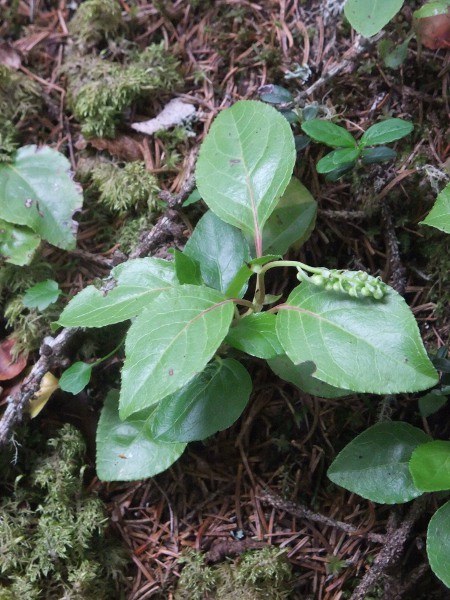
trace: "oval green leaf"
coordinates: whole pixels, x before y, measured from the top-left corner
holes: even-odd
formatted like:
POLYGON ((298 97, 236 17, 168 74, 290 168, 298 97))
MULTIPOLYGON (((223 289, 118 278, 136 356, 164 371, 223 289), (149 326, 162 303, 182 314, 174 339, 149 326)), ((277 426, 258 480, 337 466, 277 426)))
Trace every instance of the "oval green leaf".
POLYGON ((323 174, 329 173, 344 168, 346 169, 352 165, 356 161, 359 156, 360 152, 357 148, 353 149, 349 149, 348 148, 335 150, 324 157, 317 163, 316 168, 317 172, 323 174))
POLYGON ((328 470, 328 477, 336 484, 350 491, 375 502, 390 504, 407 502, 421 495, 422 491, 415 486, 408 467, 412 453, 417 446, 430 440, 429 436, 419 429, 403 422, 382 422, 371 427, 351 441, 338 455, 328 470))
POLYGON ((175 269, 178 280, 180 284, 187 284, 202 285, 203 281, 199 262, 187 255, 177 249, 173 249, 175 269))
POLYGON ((202 197, 211 210, 224 221, 250 234, 255 240, 255 245, 260 255, 262 229, 288 184, 292 174, 296 156, 293 134, 288 122, 275 108, 256 101, 239 101, 234 106, 221 112, 213 123, 209 133, 201 147, 196 169, 196 181, 202 197))
POLYGON ((371 37, 377 33, 398 13, 402 6, 404 0, 347 0, 344 9, 345 15, 354 29, 366 37, 371 37))
POLYGON ((0 218, 11 223, 27 226, 48 242, 63 249, 71 249, 75 247, 76 239, 77 223, 72 220, 73 213, 81 208, 83 199, 80 191, 69 175, 70 163, 62 154, 48 147, 26 146, 19 149, 13 162, 0 164, 0 218))
POLYGON ((384 144, 389 143, 402 138, 411 133, 414 127, 412 123, 398 118, 392 118, 373 125, 366 130, 359 142, 360 147, 384 144))
POLYGON ((206 285, 224 293, 235 276, 244 263, 250 260, 250 253, 248 244, 242 232, 238 229, 220 219, 211 211, 207 211, 198 222, 182 253, 200 263, 201 276, 206 285))
POLYGON ((62 390, 73 394, 77 394, 83 390, 88 384, 91 377, 93 365, 79 361, 73 364, 73 365, 63 372, 59 381, 59 386, 62 390))
POLYGON ((424 224, 433 227, 446 233, 450 233, 450 182, 439 194, 432 209, 428 215, 420 224, 424 224))
POLYGON ((432 387, 438 380, 438 375, 427 355, 415 319, 402 297, 390 287, 382 301, 369 298, 354 299, 341 293, 325 290, 305 282, 293 290, 286 303, 279 306, 277 321, 277 333, 285 352, 296 365, 310 360, 316 364, 315 377, 335 387, 366 393, 380 394, 418 391, 432 387))
POLYGON ((283 104, 292 102, 294 98, 290 91, 283 87, 278 85, 272 84, 269 84, 262 86, 258 89, 258 93, 262 101, 271 104, 283 104))
POLYGON ((330 121, 319 119, 311 119, 302 124, 302 130, 310 137, 316 141, 320 142, 334 148, 356 148, 356 141, 350 133, 344 128, 335 124, 330 121))
POLYGON ((317 210, 317 203, 303 184, 297 178, 292 178, 283 195, 280 199, 274 211, 270 216, 263 229, 263 253, 268 254, 277 254, 284 255, 293 244, 297 250, 309 237, 314 228, 317 210))
POLYGON ((0 255, 4 258, 6 262, 19 266, 28 265, 33 258, 35 252, 41 242, 40 237, 29 228, 12 224, 0 219, 0 255))
POLYGON ((450 0, 432 0, 421 6, 418 10, 414 11, 413 15, 414 19, 419 19, 431 17, 447 13, 450 6, 450 0))
POLYGON ((114 390, 108 394, 101 414, 96 435, 97 451, 96 465, 98 477, 103 481, 128 481, 151 477, 166 470, 180 457, 186 447, 185 443, 166 443, 155 440, 151 433, 151 424, 154 408, 143 411, 124 421, 120 420, 118 410, 118 392, 114 390))
POLYGON ((167 442, 186 442, 204 439, 231 426, 240 417, 248 402, 252 388, 252 381, 246 369, 237 361, 232 358, 211 362, 203 371, 179 391, 166 397, 158 404, 152 419, 152 433, 156 439, 167 442))
POLYGON ((419 398, 418 404, 420 413, 425 418, 435 413, 447 403, 447 396, 431 392, 419 398))
POLYGON ((301 390, 311 395, 323 398, 337 398, 350 395, 352 391, 337 388, 317 379, 312 375, 316 369, 315 365, 311 362, 307 362, 296 365, 284 354, 268 360, 268 364, 274 373, 282 379, 291 383, 301 390))
POLYGON ((415 484, 417 488, 424 492, 430 492, 448 490, 450 489, 450 441, 436 440, 421 445, 416 448, 412 455, 409 467, 415 484))
POLYGON ((62 313, 59 319, 59 324, 65 327, 100 327, 124 321, 133 317, 146 308, 149 302, 163 292, 170 289, 178 284, 173 263, 161 259, 151 258, 142 258, 128 261, 112 269, 110 278, 106 281, 103 292, 92 285, 84 289, 71 300, 62 313))
POLYGON ((440 580, 448 587, 450 587, 450 564, 449 560, 450 552, 450 500, 436 511, 429 523, 427 534, 427 554, 430 565, 433 571, 440 580))
POLYGON ((163 294, 148 304, 148 308, 137 317, 129 329, 126 340, 126 357, 122 373, 122 383, 120 401, 120 417, 125 418, 158 402, 166 396, 180 389, 205 367, 216 351, 228 332, 234 312, 234 304, 222 294, 207 287, 183 285, 163 294))
POLYGON ((379 163, 392 160, 396 158, 397 154, 393 149, 383 146, 379 147, 367 148, 362 151, 361 155, 361 159, 363 164, 372 164, 379 163))
POLYGON ((57 301, 58 298, 61 293, 57 282, 51 279, 36 284, 27 290, 23 297, 22 304, 28 308, 36 308, 41 311, 57 301))
POLYGON ((262 313, 252 314, 240 319, 236 325, 231 327, 225 340, 230 345, 252 356, 264 359, 268 359, 284 353, 276 332, 276 315, 266 312, 262 313))

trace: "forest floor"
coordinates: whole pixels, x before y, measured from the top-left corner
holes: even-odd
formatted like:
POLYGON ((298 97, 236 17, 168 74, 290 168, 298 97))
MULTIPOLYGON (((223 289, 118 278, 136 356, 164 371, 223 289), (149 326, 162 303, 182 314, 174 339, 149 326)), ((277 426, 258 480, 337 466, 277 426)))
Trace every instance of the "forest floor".
MULTIPOLYGON (((414 123, 414 134, 396 144, 396 161, 357 169, 333 184, 317 174, 315 166, 324 148, 315 144, 299 152, 295 172, 319 204, 316 230, 301 250, 290 254, 315 265, 363 269, 382 278, 403 294, 419 324, 426 346, 435 349, 447 344, 449 325, 447 286, 449 282, 448 242, 442 233, 426 231, 419 224, 430 209, 449 172, 448 88, 450 63, 448 51, 421 48, 413 35, 403 61, 394 70, 385 66, 377 41, 361 40, 345 21, 338 0, 215 0, 177 1, 119 0, 121 25, 95 37, 96 22, 89 24, 90 33, 70 30, 77 3, 64 0, 0 0, 0 62, 33 81, 42 91, 42 109, 18 125, 20 144, 47 144, 65 154, 85 192, 84 208, 76 217, 79 223, 77 250, 66 252, 44 245, 40 257, 69 297, 100 277, 106 277, 118 254, 132 255, 143 232, 152 227, 141 206, 131 215, 99 202, 99 193, 86 174, 95 160, 121 164, 142 160, 162 191, 178 195, 193 175, 198 148, 219 111, 241 99, 258 99, 261 86, 277 83, 292 92, 298 106, 315 105, 355 135, 388 114, 414 123), (70 67, 66 66, 75 45, 84 45, 83 52, 121 63, 131 50, 159 42, 178 61, 179 81, 172 89, 136 101, 124 110, 112 136, 83 134, 70 100, 70 67), (132 122, 153 118, 175 96, 192 104, 197 112, 190 122, 161 135, 144 135, 131 129, 132 122)), ((156 478, 139 482, 103 484, 89 469, 87 487, 104 501, 114 534, 129 553, 128 575, 116 597, 129 599, 172 598, 183 565, 177 560, 186 547, 205 552, 211 565, 239 557, 244 550, 270 545, 283 550, 293 570, 289 598, 326 600, 450 598, 450 593, 429 570, 424 545, 427 523, 439 500, 418 506, 378 506, 332 484, 325 475, 329 464, 346 443, 369 426, 386 417, 407 421, 448 439, 449 407, 426 420, 419 415, 416 394, 382 398, 363 394, 332 400, 310 396, 278 378, 256 358, 247 365, 255 383, 250 404, 241 418, 231 428, 201 443, 191 444, 177 463, 156 478), (355 591, 368 573, 373 585, 355 591)), ((93 460, 95 427, 100 405, 122 359, 110 359, 94 378, 89 393, 80 393, 76 401, 60 393, 32 422, 43 433, 67 421, 79 426, 87 440, 89 460, 93 460)), ((176 213, 173 236, 169 231, 152 254, 167 256, 167 247, 182 248, 200 213, 198 207, 176 213)), ((409 2, 384 31, 383 37, 397 47, 411 34, 413 2, 409 2)), ((274 293, 282 293, 288 281, 272 281, 274 293)), ((42 339, 30 350, 31 365, 46 331, 39 331, 42 339)), ((2 310, 12 297, 2 290, 2 310)), ((165 214, 153 212, 153 224, 165 214)))

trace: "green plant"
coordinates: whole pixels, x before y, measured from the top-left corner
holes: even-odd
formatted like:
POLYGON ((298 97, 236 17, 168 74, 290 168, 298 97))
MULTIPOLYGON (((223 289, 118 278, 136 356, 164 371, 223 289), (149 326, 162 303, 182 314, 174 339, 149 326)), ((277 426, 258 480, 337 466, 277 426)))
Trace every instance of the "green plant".
POLYGON ((379 32, 400 10, 403 6, 404 0, 379 0, 377 3, 372 0, 347 0, 344 9, 345 15, 354 29, 366 37, 372 36, 379 32))
POLYGON ((21 266, 29 264, 42 239, 60 248, 69 249, 75 248, 77 223, 72 220, 73 213, 82 207, 82 195, 69 174, 70 163, 62 154, 46 146, 40 148, 32 145, 20 148, 12 158, 11 162, 0 164, 0 254, 6 262, 21 266))
POLYGON ((68 104, 74 115, 82 124, 83 134, 90 137, 114 137, 116 128, 127 108, 136 103, 158 93, 168 93, 180 85, 181 79, 178 70, 178 60, 164 49, 163 44, 151 44, 143 52, 132 52, 124 64, 114 62, 92 55, 72 54, 63 69, 68 79, 68 104))
POLYGON ((259 550, 248 551, 234 561, 228 561, 211 566, 207 566, 203 555, 190 549, 184 551, 180 562, 185 563, 174 595, 174 600, 202 600, 206 598, 220 598, 226 600, 232 600, 237 597, 243 600, 282 600, 288 598, 292 592, 292 577, 291 568, 286 558, 286 551, 275 546, 267 546, 259 550))
POLYGON ((91 175, 94 186, 98 188, 100 193, 99 200, 111 210, 124 213, 140 209, 147 211, 157 208, 159 201, 159 189, 156 178, 146 170, 145 165, 142 161, 127 162, 122 168, 110 162, 101 162, 93 168, 91 175))
POLYGON ((397 156, 395 151, 383 145, 402 138, 410 133, 413 129, 413 124, 400 119, 392 118, 375 124, 368 128, 358 142, 346 129, 329 121, 318 119, 307 120, 302 125, 302 129, 308 136, 317 141, 336 149, 321 159, 316 166, 318 173, 327 174, 329 179, 336 180, 348 171, 354 168, 359 158, 363 164, 378 163, 391 160, 397 156))
POLYGON ((123 572, 128 563, 126 554, 108 535, 108 522, 102 501, 93 495, 85 492, 83 483, 85 447, 81 433, 71 426, 65 425, 54 438, 47 441, 48 448, 42 453, 42 437, 30 434, 27 440, 27 446, 19 454, 19 463, 12 465, 11 456, 2 455, 2 463, 10 459, 10 464, 3 472, 9 473, 4 479, 4 494, 1 502, 0 543, 2 550, 0 561, 0 600, 47 598, 53 600, 64 598, 72 600, 104 599, 116 597, 119 582, 123 582, 123 572))
POLYGON ((188 441, 203 439, 231 425, 244 410, 251 392, 251 377, 239 359, 241 352, 267 361, 277 374, 307 391, 316 390, 325 398, 346 395, 348 390, 381 394, 422 390, 432 387, 439 377, 425 352, 415 320, 402 298, 378 278, 360 271, 330 270, 280 258, 292 244, 306 240, 314 223, 316 204, 298 180, 291 179, 295 158, 294 139, 288 122, 273 108, 256 101, 241 101, 218 116, 202 146, 197 165, 196 178, 200 194, 210 209, 199 221, 183 252, 175 251, 171 262, 155 258, 133 259, 115 268, 102 291, 91 285, 72 299, 58 319, 62 326, 103 327, 132 318, 125 344, 125 356, 120 394, 113 390, 106 399, 97 432, 97 467, 100 478, 107 480, 139 479, 163 471, 182 454, 188 441), (293 268, 300 282, 284 302, 266 291, 266 273, 273 268, 293 268))
POLYGON ((421 223, 435 228, 446 233, 450 233, 450 182, 438 195, 435 203, 432 209, 425 219, 421 223))

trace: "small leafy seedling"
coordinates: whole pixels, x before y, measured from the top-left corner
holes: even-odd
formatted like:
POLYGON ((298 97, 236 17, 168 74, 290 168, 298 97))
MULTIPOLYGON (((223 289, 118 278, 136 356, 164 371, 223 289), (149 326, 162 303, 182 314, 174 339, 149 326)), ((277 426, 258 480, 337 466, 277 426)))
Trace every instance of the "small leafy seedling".
POLYGON ((61 293, 57 282, 51 279, 36 284, 27 290, 23 297, 23 305, 28 308, 35 308, 41 311, 44 310, 57 301, 61 293))
POLYGON ((413 124, 404 120, 392 118, 370 126, 358 141, 344 128, 326 120, 316 119, 305 121, 302 125, 302 130, 310 137, 316 141, 336 149, 318 161, 316 166, 318 173, 327 174, 330 180, 336 180, 348 171, 354 168, 359 158, 363 164, 381 163, 397 157, 395 151, 383 145, 405 137, 413 130, 413 124))
MULTIPOLYGON (((268 361, 269 366, 280 376, 307 391, 315 390, 327 397, 338 397, 351 391, 381 394, 423 390, 434 386, 439 378, 425 351, 415 319, 401 296, 378 278, 361 271, 348 271, 314 266, 281 258, 288 248, 305 242, 314 225, 317 204, 301 183, 292 176, 296 155, 294 138, 288 121, 273 107, 256 101, 241 101, 218 115, 201 147, 196 169, 197 191, 210 210, 201 217, 183 252, 175 251, 172 262, 152 257, 131 260, 114 268, 102 291, 91 285, 72 299, 58 320, 65 327, 102 327, 132 319, 126 338, 120 392, 113 390, 105 402, 97 431, 97 472, 102 480, 130 480, 151 476, 166 469, 182 454, 188 441, 201 440, 230 426, 245 409, 251 394, 251 377, 239 358, 246 355, 268 361), (267 290, 266 274, 273 269, 294 269, 299 283, 284 300, 267 290)), ((367 131, 363 147, 383 139, 397 139, 392 129, 367 131)), ((346 131, 347 144, 357 144, 346 131)))

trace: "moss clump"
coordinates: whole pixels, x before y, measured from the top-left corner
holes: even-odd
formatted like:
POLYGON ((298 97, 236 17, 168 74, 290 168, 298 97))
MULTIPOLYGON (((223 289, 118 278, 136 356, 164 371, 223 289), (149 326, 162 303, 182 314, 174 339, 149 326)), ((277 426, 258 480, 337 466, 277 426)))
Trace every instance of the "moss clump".
POLYGON ((116 36, 122 25, 122 17, 120 3, 116 0, 85 0, 78 8, 69 26, 69 31, 75 44, 82 52, 93 47, 103 40, 107 40, 116 36))
MULTIPOLYGON (((10 497, 1 501, 0 540, 0 600, 14 600, 18 598, 58 600, 62 598, 73 600, 107 600, 118 596, 117 586, 126 563, 123 552, 108 541, 106 536, 107 520, 102 502, 97 498, 84 492, 82 487, 84 444, 80 432, 66 424, 55 438, 48 442, 49 452, 45 458, 34 458, 26 465, 27 473, 17 476, 10 497)), ((33 456, 28 447, 29 458, 33 456)))
POLYGON ((249 551, 233 562, 224 563, 214 566, 206 566, 202 555, 191 550, 186 552, 182 560, 185 564, 173 600, 205 600, 216 598, 223 600, 234 600, 238 598, 242 600, 284 600, 292 593, 291 576, 291 568, 285 557, 285 551, 272 546, 268 546, 260 550, 249 551))
POLYGON ((159 189, 156 178, 146 170, 144 162, 139 161, 128 163, 121 167, 109 162, 98 163, 91 173, 93 185, 100 191, 99 200, 110 210, 118 212, 127 212, 133 209, 137 211, 141 209, 152 210, 157 207, 159 200, 159 189))
POLYGON ((64 69, 68 77, 68 104, 74 115, 82 124, 82 133, 88 137, 114 137, 116 126, 123 116, 124 111, 138 101, 147 99, 157 94, 170 92, 181 84, 177 59, 165 51, 162 44, 153 44, 140 53, 135 53, 130 56, 127 63, 123 64, 107 61, 95 56, 85 56, 74 54, 65 65, 64 69))
POLYGON ((16 128, 39 111, 41 107, 41 90, 37 84, 21 73, 16 72, 3 65, 0 65, 0 162, 9 161, 12 154, 17 148, 17 137, 16 128))

